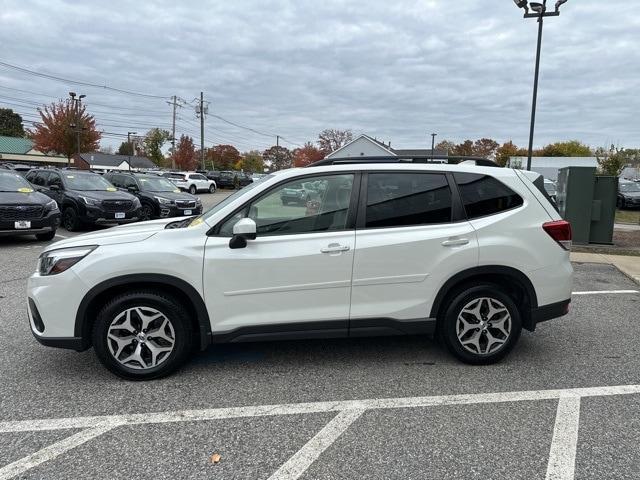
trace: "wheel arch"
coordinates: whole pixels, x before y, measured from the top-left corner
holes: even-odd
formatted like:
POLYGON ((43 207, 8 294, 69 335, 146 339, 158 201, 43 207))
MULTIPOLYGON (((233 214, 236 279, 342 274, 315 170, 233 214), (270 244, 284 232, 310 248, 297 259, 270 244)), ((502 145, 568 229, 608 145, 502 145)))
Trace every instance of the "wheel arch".
POLYGON ((494 265, 471 268, 457 273, 447 280, 437 293, 431 308, 430 317, 440 320, 445 309, 454 295, 458 293, 463 286, 484 282, 496 284, 504 288, 506 292, 513 296, 521 315, 523 328, 533 331, 536 327, 530 312, 538 306, 535 289, 531 281, 523 272, 511 267, 494 265))
POLYGON ((211 342, 211 326, 209 316, 204 301, 201 296, 190 284, 183 280, 169 275, 159 274, 131 274, 117 277, 107 280, 93 287, 83 298, 76 314, 74 329, 74 336, 82 338, 82 351, 91 346, 91 327, 100 308, 110 298, 121 293, 137 288, 150 288, 165 292, 179 299, 187 309, 200 345, 200 349, 204 350, 211 342))

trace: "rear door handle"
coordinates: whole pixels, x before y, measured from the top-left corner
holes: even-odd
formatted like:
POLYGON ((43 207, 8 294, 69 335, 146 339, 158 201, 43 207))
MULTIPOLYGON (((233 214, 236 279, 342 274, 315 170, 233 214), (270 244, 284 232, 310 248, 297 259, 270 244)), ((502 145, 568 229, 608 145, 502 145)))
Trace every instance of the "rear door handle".
POLYGON ((336 243, 332 243, 325 247, 320 250, 323 253, 333 253, 342 252, 350 250, 350 247, 346 245, 341 245, 336 243))
POLYGON ((449 239, 442 242, 443 247, 444 246, 460 246, 465 245, 469 243, 469 239, 465 238, 459 238, 457 239, 449 239))

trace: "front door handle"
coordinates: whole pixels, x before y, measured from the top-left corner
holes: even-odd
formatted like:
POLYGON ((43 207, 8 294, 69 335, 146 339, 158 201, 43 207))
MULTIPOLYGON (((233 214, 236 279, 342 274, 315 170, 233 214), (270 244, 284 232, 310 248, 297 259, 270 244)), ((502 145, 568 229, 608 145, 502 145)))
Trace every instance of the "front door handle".
POLYGON ((350 247, 346 245, 341 245, 337 243, 332 243, 327 246, 328 247, 321 248, 320 252, 325 253, 335 253, 342 252, 350 250, 350 247))
POLYGON ((457 239, 449 239, 442 242, 443 247, 444 246, 460 246, 465 245, 469 243, 469 239, 465 238, 459 238, 457 239))

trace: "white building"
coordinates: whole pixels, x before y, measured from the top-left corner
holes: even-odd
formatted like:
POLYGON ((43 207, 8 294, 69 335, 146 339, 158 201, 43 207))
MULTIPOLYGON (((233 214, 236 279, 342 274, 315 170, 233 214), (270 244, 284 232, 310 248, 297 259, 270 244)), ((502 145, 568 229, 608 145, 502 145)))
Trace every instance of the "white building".
MULTIPOLYGON (((329 154, 325 158, 330 159, 361 157, 397 157, 401 159, 421 159, 429 161, 432 154, 431 149, 396 149, 391 147, 390 142, 388 145, 376 139, 364 134, 362 134, 351 142, 329 154)), ((447 151, 433 150, 433 156, 447 156, 447 151)), ((438 163, 447 163, 446 159, 434 159, 433 162, 438 163)))
MULTIPOLYGON (((584 167, 597 167, 597 157, 532 157, 531 170, 536 172, 544 176, 544 178, 556 181, 558 176, 558 172, 561 168, 573 166, 584 167)), ((506 166, 512 168, 525 169, 527 165, 527 157, 510 157, 506 166)))

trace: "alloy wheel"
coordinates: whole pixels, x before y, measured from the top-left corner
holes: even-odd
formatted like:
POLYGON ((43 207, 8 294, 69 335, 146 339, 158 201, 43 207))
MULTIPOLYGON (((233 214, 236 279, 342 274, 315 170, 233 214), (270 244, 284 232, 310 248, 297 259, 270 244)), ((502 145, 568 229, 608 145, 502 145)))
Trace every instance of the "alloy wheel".
POLYGON ((502 348, 506 343, 511 333, 512 325, 511 316, 504 304, 494 298, 482 297, 471 301, 464 306, 458 316, 456 324, 456 332, 458 340, 465 350, 477 355, 486 355, 494 353, 502 348))
POLYGON ((120 364, 133 369, 149 369, 160 365, 169 357, 175 346, 175 332, 172 322, 161 312, 153 308, 140 306, 129 308, 115 317, 109 326, 107 334, 107 340, 109 352, 120 364))

